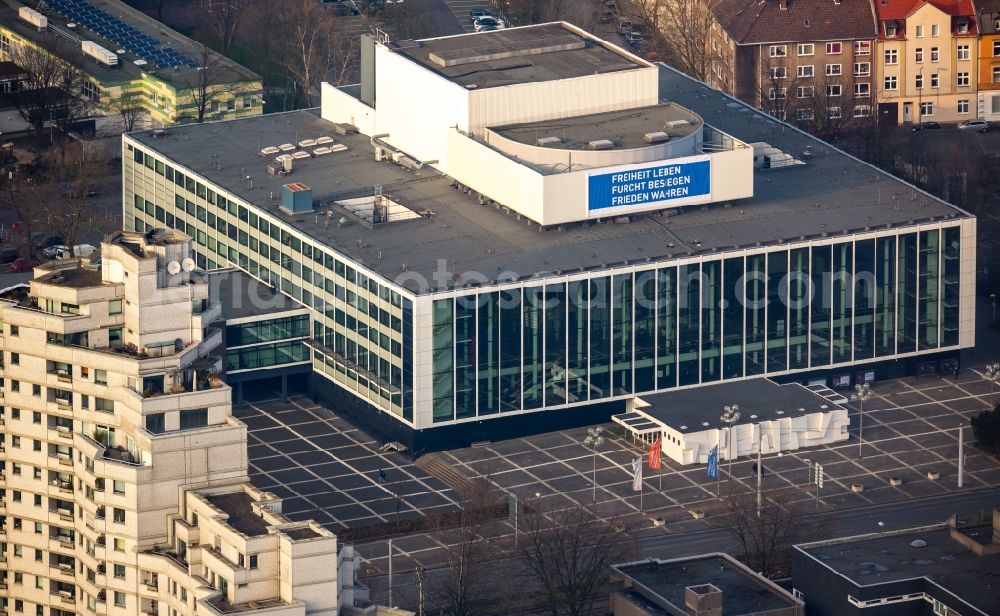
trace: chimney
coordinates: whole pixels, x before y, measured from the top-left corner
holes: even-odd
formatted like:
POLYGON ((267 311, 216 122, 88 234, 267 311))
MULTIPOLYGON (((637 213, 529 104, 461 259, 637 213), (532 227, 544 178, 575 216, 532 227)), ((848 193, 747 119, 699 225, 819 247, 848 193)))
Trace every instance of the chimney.
POLYGON ((780 10, 787 10, 788 6, 788 0, 779 0, 779 6, 780 10))
MULTIPOLYGON (((712 584, 708 583, 685 588, 685 605, 690 616, 722 616, 723 612, 723 592, 712 584)), ((783 6, 786 0, 781 0, 783 6)))

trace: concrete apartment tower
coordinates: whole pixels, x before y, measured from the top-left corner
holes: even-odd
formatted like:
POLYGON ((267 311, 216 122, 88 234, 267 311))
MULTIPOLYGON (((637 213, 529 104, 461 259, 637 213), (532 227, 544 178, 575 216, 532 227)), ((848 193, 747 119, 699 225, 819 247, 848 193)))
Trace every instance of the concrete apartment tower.
MULTIPOLYGON (((0 613, 58 616, 103 614, 176 616, 180 615, 249 613, 268 616, 335 615, 340 601, 353 599, 337 589, 339 563, 335 536, 312 522, 292 522, 281 516, 281 499, 248 485, 245 425, 231 416, 231 389, 217 377, 223 331, 213 323, 221 313, 220 305, 190 261, 191 238, 172 230, 153 230, 146 233, 117 233, 102 244, 100 258, 56 260, 37 267, 29 286, 7 290, 0 299, 3 396, 0 424, 0 613)), ((347 554, 346 576, 354 558, 347 554)))

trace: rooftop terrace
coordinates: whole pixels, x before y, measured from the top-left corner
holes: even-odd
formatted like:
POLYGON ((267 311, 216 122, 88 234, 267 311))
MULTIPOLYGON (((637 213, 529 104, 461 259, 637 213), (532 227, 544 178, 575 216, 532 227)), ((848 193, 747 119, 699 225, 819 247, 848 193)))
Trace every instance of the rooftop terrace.
POLYGON ((221 122, 167 128, 165 136, 156 137, 152 131, 133 133, 130 137, 197 173, 334 250, 415 291, 427 290, 413 283, 415 273, 434 283, 433 273, 444 266, 452 274, 441 277, 445 285, 466 285, 464 275, 477 272, 489 280, 538 277, 553 273, 605 269, 613 265, 659 261, 749 247, 794 243, 806 239, 968 216, 960 210, 675 71, 660 68, 660 97, 695 111, 709 124, 747 143, 763 141, 803 159, 807 163, 788 168, 755 171, 754 197, 736 203, 686 207, 667 214, 637 215, 627 224, 605 221, 545 229, 455 189, 452 180, 429 168, 410 170, 394 164, 375 161, 369 138, 360 134, 341 136, 313 110, 221 122), (416 219, 367 227, 357 222, 338 226, 341 210, 329 207, 332 201, 372 195, 377 184, 390 199, 416 212, 434 212, 416 219), (329 136, 347 150, 294 160, 294 171, 289 177, 268 176, 261 148, 329 136), (318 212, 290 216, 279 209, 280 185, 298 181, 311 187, 318 212))

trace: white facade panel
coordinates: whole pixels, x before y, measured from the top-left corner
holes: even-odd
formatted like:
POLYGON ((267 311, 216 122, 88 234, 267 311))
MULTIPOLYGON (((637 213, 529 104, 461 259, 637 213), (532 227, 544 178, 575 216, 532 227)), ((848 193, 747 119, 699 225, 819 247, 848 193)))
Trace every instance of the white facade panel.
POLYGON ((462 87, 440 76, 382 45, 376 45, 376 107, 378 111, 373 134, 388 134, 384 141, 402 150, 419 161, 439 160, 438 168, 447 169, 447 140, 450 126, 465 130, 468 124, 468 92, 462 87))
POLYGON ((361 134, 372 135, 375 128, 375 110, 354 97, 331 84, 324 82, 321 86, 321 118, 336 123, 346 123, 355 126, 361 134))
POLYGON ((469 91, 469 129, 478 137, 482 137, 482 128, 547 120, 658 104, 658 67, 651 66, 616 72, 544 82, 533 82, 469 91))
POLYGON ((975 321, 976 294, 976 218, 963 219, 961 225, 960 274, 959 345, 963 348, 971 348, 975 346, 976 319, 975 321))

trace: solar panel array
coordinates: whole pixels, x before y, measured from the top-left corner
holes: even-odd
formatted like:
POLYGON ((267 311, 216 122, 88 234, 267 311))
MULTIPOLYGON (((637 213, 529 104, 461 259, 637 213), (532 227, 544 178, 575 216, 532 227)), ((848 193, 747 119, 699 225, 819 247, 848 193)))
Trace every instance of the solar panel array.
POLYGON ((160 68, 183 66, 197 68, 199 64, 187 56, 170 47, 165 47, 160 42, 130 25, 83 0, 44 0, 47 6, 129 52, 160 68))

